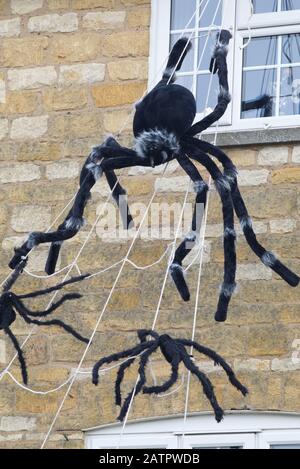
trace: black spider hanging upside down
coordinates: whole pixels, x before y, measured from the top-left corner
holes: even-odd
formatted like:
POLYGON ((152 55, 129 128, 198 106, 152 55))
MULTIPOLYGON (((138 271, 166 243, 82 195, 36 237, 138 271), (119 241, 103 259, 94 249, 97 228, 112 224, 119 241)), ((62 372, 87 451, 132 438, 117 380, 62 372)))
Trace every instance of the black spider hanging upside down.
POLYGON ((217 401, 212 384, 208 377, 198 368, 187 351, 185 347, 192 347, 198 352, 212 359, 216 365, 220 365, 224 370, 227 375, 230 382, 235 387, 245 396, 249 391, 239 382, 231 368, 222 357, 212 350, 197 343, 192 340, 173 338, 166 334, 160 335, 152 330, 140 330, 137 332, 141 343, 133 348, 102 358, 93 366, 92 379, 93 383, 97 386, 99 379, 99 371, 102 365, 128 357, 127 361, 120 365, 115 384, 115 404, 122 407, 118 418, 121 422, 125 418, 132 398, 142 391, 145 394, 159 394, 166 391, 174 385, 178 378, 178 372, 181 361, 187 369, 198 378, 209 401, 214 411, 216 420, 219 422, 222 420, 224 413, 217 401), (172 371, 169 379, 161 385, 157 386, 146 386, 146 367, 150 357, 159 348, 168 363, 170 363, 172 371), (122 405, 121 386, 125 372, 134 362, 139 355, 139 378, 135 387, 128 395, 122 405), (152 339, 146 340, 148 335, 152 339))
MULTIPOLYGON (((63 223, 59 226, 57 231, 46 233, 36 232, 31 234, 25 243, 19 248, 15 249, 15 254, 10 263, 10 268, 15 268, 22 256, 26 255, 33 247, 41 243, 52 242, 45 270, 49 274, 54 272, 62 242, 76 235, 83 224, 84 209, 89 198, 91 189, 99 177, 104 173, 110 186, 114 198, 120 207, 120 196, 126 193, 118 182, 114 170, 134 166, 157 166, 175 159, 193 181, 196 198, 191 231, 177 248, 170 270, 171 275, 183 300, 188 301, 190 297, 182 266, 182 262, 197 241, 202 217, 196 207, 206 204, 208 187, 192 160, 197 161, 207 169, 213 179, 222 203, 224 230, 224 276, 215 317, 216 321, 225 321, 230 299, 235 289, 236 260, 234 220, 234 211, 238 217, 248 244, 264 264, 272 269, 293 287, 299 284, 299 277, 280 262, 273 253, 266 250, 258 241, 252 227, 252 223, 237 184, 237 170, 230 158, 218 147, 195 137, 221 118, 225 112, 231 99, 228 86, 228 73, 226 59, 231 33, 223 29, 218 35, 210 66, 210 72, 218 74, 220 88, 217 105, 213 111, 197 123, 193 124, 196 113, 196 103, 193 94, 185 87, 175 84, 175 71, 180 69, 184 59, 191 46, 186 38, 179 39, 171 51, 167 66, 160 82, 136 106, 133 129, 136 141, 134 149, 121 147, 114 138, 107 139, 102 145, 95 147, 89 156, 81 172, 79 189, 73 206, 63 223), (223 174, 210 156, 214 157, 223 165, 223 174)), ((131 226, 132 218, 125 203, 126 211, 122 210, 124 226, 131 226)))
POLYGON ((81 298, 80 294, 74 293, 66 294, 56 302, 51 305, 46 311, 37 311, 33 312, 26 307, 22 300, 24 299, 37 297, 43 295, 62 289, 66 285, 81 281, 86 278, 86 274, 82 276, 78 276, 49 288, 25 294, 18 295, 9 290, 4 292, 0 297, 0 330, 4 330, 12 342, 17 352, 24 384, 27 384, 28 378, 26 363, 22 350, 17 339, 10 328, 11 325, 15 320, 18 313, 26 323, 41 326, 49 326, 53 325, 61 327, 77 339, 85 343, 88 343, 88 339, 83 337, 70 326, 64 323, 63 321, 56 319, 45 321, 41 321, 34 318, 41 318, 49 315, 66 301, 81 298))

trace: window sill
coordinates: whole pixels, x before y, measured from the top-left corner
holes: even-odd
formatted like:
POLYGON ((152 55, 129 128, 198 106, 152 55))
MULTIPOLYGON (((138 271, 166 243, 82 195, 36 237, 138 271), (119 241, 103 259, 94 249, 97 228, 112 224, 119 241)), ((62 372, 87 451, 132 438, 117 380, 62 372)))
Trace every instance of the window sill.
MULTIPOLYGON (((283 128, 243 131, 236 131, 218 132, 217 139, 217 145, 223 147, 246 146, 246 145, 261 144, 259 145, 268 144, 291 143, 300 142, 300 127, 296 127, 292 128, 283 128)), ((203 139, 213 143, 215 137, 215 133, 203 133, 203 139)))

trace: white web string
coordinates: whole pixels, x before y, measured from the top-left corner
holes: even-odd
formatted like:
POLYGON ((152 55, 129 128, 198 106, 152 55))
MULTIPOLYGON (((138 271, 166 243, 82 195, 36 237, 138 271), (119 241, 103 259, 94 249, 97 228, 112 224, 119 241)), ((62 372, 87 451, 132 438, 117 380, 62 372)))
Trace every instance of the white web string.
MULTIPOLYGON (((118 273, 115 281, 103 309, 99 317, 95 328, 85 350, 78 366, 77 370, 79 370, 83 362, 90 345, 103 316, 110 299, 124 267, 124 266, 134 244, 135 240, 142 225, 145 217, 149 209, 156 194, 157 190, 155 189, 143 218, 131 244, 125 258, 122 262, 121 267, 118 273)), ((43 442, 41 448, 42 449, 44 448, 55 424, 57 419, 66 399, 69 392, 75 380, 77 374, 75 371, 75 375, 72 378, 68 388, 58 409, 43 442)), ((173 245, 172 252, 174 252, 174 248, 176 245, 176 238, 173 245)), ((181 56, 176 65, 175 70, 177 66, 181 59, 181 56)), ((166 283, 167 274, 164 281, 164 287, 166 283)), ((155 322, 158 315, 159 308, 156 314, 155 322)), ((168 165, 166 164, 164 171, 164 173, 168 165)), ((187 198, 189 188, 188 188, 186 196, 187 198)), ((163 296, 161 294, 160 303, 163 296)), ((210 0, 207 1, 206 7, 209 2, 210 0)), ((198 8, 200 8, 200 5, 204 2, 201 2, 198 8)), ((169 266, 170 260, 168 264, 169 266)))
MULTIPOLYGON (((99 316, 93 331, 91 335, 88 343, 85 349, 75 372, 71 380, 67 390, 56 413, 42 444, 41 448, 42 450, 45 446, 54 426, 66 399, 69 393, 76 378, 77 374, 80 369, 91 344, 94 337, 108 305, 124 268, 126 264, 126 260, 130 254, 141 229, 145 220, 149 210, 155 197, 158 189, 156 188, 153 193, 149 202, 146 210, 142 218, 139 226, 136 232, 130 245, 126 255, 122 263, 112 287, 105 303, 99 316)), ((167 162, 164 168, 163 173, 164 174, 168 166, 167 162)))
MULTIPOLYGON (((0 382, 6 372, 7 372, 14 361, 17 358, 18 354, 16 353, 11 360, 4 370, 0 373, 0 382)), ((75 198, 77 193, 75 193, 72 198, 67 204, 61 212, 56 218, 47 231, 48 232, 56 221, 57 221, 60 216, 72 202, 75 198)), ((38 326, 34 326, 27 336, 23 342, 20 347, 22 349, 33 334, 37 327, 38 326)), ((75 260, 72 264, 65 277, 66 279, 74 266, 77 266, 76 262, 81 253, 83 249, 80 249, 79 256, 76 256, 75 260)), ((108 197, 107 202, 120 180, 120 176, 119 176, 114 186, 111 190, 108 197)), ((52 302, 56 296, 58 292, 55 292, 48 305, 47 308, 51 307, 52 302)), ((187 27, 196 15, 196 10, 187 24, 187 27)), ((1 286, 4 284, 11 274, 9 274, 2 283, 1 286)), ((180 62, 180 58, 175 66, 175 70, 180 62)), ((90 235, 95 225, 93 225, 89 234, 90 235)), ((26 255, 26 259, 29 254, 32 250, 26 255)), ((146 90, 143 96, 148 92, 146 90)), ((183 36, 184 32, 183 32, 181 37, 183 36)), ((170 56, 171 50, 168 56, 170 56)), ((128 121, 128 117, 126 123, 126 125, 128 121)), ((120 134, 122 130, 120 130, 119 133, 120 134)), ((204 0, 202 0, 201 5, 204 0)), ((86 243, 84 241, 84 246, 86 243)))
MULTIPOLYGON (((100 211, 97 217, 88 234, 81 247, 76 255, 67 272, 63 279, 63 283, 65 281, 75 265, 90 237, 100 218, 107 205, 111 195, 117 183, 117 181, 107 198, 105 202, 102 206, 100 211)), ((0 374, 0 382, 3 378, 3 377, 7 372, 16 358, 19 356, 16 352, 15 354, 8 364, 0 374)), ((31 330, 25 339, 20 346, 22 350, 34 332, 39 326, 35 325, 31 330)), ((47 310, 51 306, 58 293, 58 289, 53 295, 50 300, 46 308, 47 310)))
MULTIPOLYGON (((172 251, 169 258, 163 282, 161 289, 159 298, 151 329, 154 330, 157 322, 162 300, 169 272, 169 269, 173 259, 176 248, 176 243, 179 233, 181 223, 191 184, 191 179, 189 181, 185 196, 182 209, 180 215, 173 244, 172 251)), ((119 441, 117 449, 119 449, 121 443, 122 437, 124 433, 128 418, 132 405, 135 395, 136 387, 141 376, 138 375, 133 391, 129 405, 123 422, 121 431, 119 437, 119 441)))
MULTIPOLYGON (((200 261, 198 275, 197 284, 195 305, 193 322, 192 329, 191 341, 195 340, 197 322, 200 293, 201 281, 202 277, 203 261, 203 248, 205 240, 206 230, 207 226, 208 210, 209 203, 210 191, 208 191, 207 203, 206 207, 205 212, 204 222, 201 237, 201 244, 202 248, 200 252, 200 261)), ((187 419, 190 390, 191 371, 188 369, 187 377, 187 381, 185 402, 183 422, 182 439, 182 445, 184 449, 184 442, 187 419)), ((216 126, 214 140, 214 145, 216 145, 219 125, 219 121, 217 121, 216 126)), ((193 356, 193 346, 191 346, 190 351, 190 355, 193 356)), ((212 179, 210 175, 209 182, 209 188, 211 185, 212 179)), ((222 31, 223 19, 219 30, 222 31)), ((209 90, 211 86, 212 74, 210 79, 210 83, 209 90)), ((214 68, 215 64, 215 59, 212 67, 214 68)))
MULTIPOLYGON (((129 414, 134 400, 136 387, 139 380, 139 376, 138 376, 134 387, 131 399, 129 405, 122 427, 119 438, 119 442, 117 448, 119 449, 128 419, 129 414)), ((167 267, 166 273, 162 287, 159 300, 154 319, 152 326, 152 330, 154 330, 157 321, 161 303, 167 279, 170 265, 170 260, 167 267)), ((206 228, 207 222, 208 206, 209 202, 209 193, 208 195, 204 220, 204 229, 202 229, 203 235, 203 240, 200 244, 201 248, 199 249, 200 253, 200 269, 202 272, 203 254, 204 250, 203 249, 206 228)), ((197 71, 199 70, 204 56, 205 50, 207 46, 209 38, 209 34, 208 34, 199 62, 198 61, 197 71)), ((212 22, 214 23, 222 0, 219 0, 212 22)), ((178 234, 178 229, 177 230, 175 241, 170 258, 172 260, 176 247, 176 241, 178 234)), ((212 73, 210 77, 210 82, 206 99, 207 103, 211 87, 212 77, 212 73)), ((199 295, 196 299, 195 312, 198 308, 199 295)), ((189 189, 188 187, 184 204, 185 205, 189 189)), ((209 187, 211 184, 211 176, 209 179, 209 187)), ((211 30, 213 26, 211 24, 209 30, 211 30)), ((206 7, 210 0, 209 0, 205 6, 206 7)), ((176 391, 182 386, 181 384, 176 391)), ((219 29, 222 30, 222 25, 219 29)), ((199 253, 198 251, 197 256, 198 258, 199 253)), ((194 260, 191 262, 195 262, 195 258, 194 260)), ((189 384, 189 378, 188 380, 188 386, 189 384)), ((180 221, 178 227, 180 226, 180 221)), ((188 268, 192 265, 190 264, 188 268)), ((202 10, 202 14, 204 13, 202 10)), ((200 285, 199 288, 200 291, 200 285)))

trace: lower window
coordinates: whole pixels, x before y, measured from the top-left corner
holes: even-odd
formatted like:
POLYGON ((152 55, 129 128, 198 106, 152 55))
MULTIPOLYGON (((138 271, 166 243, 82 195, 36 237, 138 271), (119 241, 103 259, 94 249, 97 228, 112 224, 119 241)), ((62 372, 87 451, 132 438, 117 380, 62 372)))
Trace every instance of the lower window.
POLYGON ((86 431, 86 447, 90 449, 106 449, 110 448, 135 449, 143 448, 180 449, 227 449, 231 450, 246 449, 300 449, 300 415, 296 414, 280 412, 232 412, 227 414, 222 422, 218 424, 211 414, 201 414, 189 416, 184 427, 182 416, 143 421, 133 421, 126 425, 125 432, 121 435, 122 424, 115 424, 97 428, 86 431))

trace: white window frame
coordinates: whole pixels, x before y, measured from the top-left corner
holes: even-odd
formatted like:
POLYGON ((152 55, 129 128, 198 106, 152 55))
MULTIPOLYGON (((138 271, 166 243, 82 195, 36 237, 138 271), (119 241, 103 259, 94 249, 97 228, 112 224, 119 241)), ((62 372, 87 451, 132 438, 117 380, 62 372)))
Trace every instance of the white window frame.
POLYGON ((177 416, 128 422, 121 440, 122 424, 113 424, 91 429, 85 431, 85 442, 88 449, 111 449, 119 447, 125 449, 154 448, 177 449, 206 448, 218 448, 232 446, 241 446, 245 449, 267 449, 276 444, 300 444, 300 413, 276 412, 228 411, 224 419, 220 424, 216 422, 212 413, 201 413, 189 415, 184 428, 182 416, 177 416))
MULTIPOLYGON (((228 57, 228 77, 229 87, 232 94, 232 103, 215 129, 219 132, 234 132, 242 130, 261 130, 271 128, 290 128, 300 126, 300 115, 241 119, 242 77, 243 53, 242 47, 245 38, 249 37, 249 25, 251 29, 251 38, 274 35, 282 35, 296 33, 300 33, 300 9, 286 12, 259 14, 254 14, 249 24, 251 13, 250 2, 245 0, 224 0, 223 11, 227 12, 223 17, 223 27, 235 31, 230 46, 228 57)), ((149 81, 148 85, 149 91, 159 80, 169 52, 169 44, 171 9, 171 0, 152 0, 152 11, 149 68, 149 81)), ((198 113, 194 121, 199 120, 204 116, 198 113)), ((186 35, 190 34, 192 30, 187 29, 186 35)), ((208 129, 205 133, 211 133, 212 129, 208 129)))

